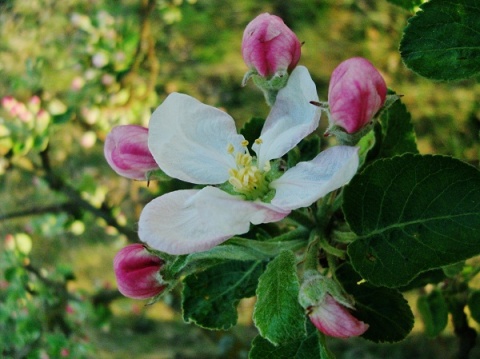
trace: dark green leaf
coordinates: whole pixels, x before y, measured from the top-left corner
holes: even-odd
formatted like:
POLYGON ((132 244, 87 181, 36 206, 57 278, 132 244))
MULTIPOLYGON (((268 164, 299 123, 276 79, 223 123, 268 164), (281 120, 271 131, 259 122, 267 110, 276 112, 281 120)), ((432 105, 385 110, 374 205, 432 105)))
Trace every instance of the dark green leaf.
POLYGON ((253 296, 255 295, 255 290, 259 277, 265 268, 263 262, 257 261, 244 262, 233 261, 217 265, 199 273, 187 276, 184 281, 183 297, 182 301, 183 315, 185 321, 191 321, 202 327, 213 329, 228 329, 237 323, 237 312, 236 307, 240 299, 253 296))
POLYGON ((423 287, 428 284, 435 284, 443 281, 446 277, 445 273, 443 269, 437 269, 439 268, 430 270, 421 273, 417 276, 405 286, 400 287, 398 288, 401 292, 405 292, 414 289, 418 288, 423 287))
POLYGON ((431 337, 434 337, 440 334, 446 327, 448 320, 448 309, 447 304, 443 295, 439 290, 435 290, 427 295, 420 296, 417 301, 417 306, 424 324, 426 334, 431 337))
POLYGON ((327 348, 320 345, 317 329, 310 323, 308 326, 308 336, 289 342, 283 342, 276 346, 260 336, 254 337, 249 355, 249 359, 311 359, 315 358, 324 359, 333 359, 334 357, 328 350, 327 348))
POLYGON ((476 322, 480 323, 480 290, 476 290, 471 292, 468 299, 468 306, 472 317, 476 322))
POLYGON ((423 0, 388 0, 389 2, 408 10, 412 10, 416 7, 423 3, 423 0))
POLYGON ((400 44, 400 50, 403 61, 412 70, 425 77, 436 80, 458 80, 478 75, 480 71, 480 19, 480 3, 475 0, 431 0, 421 5, 421 10, 413 17, 409 21, 400 44))
POLYGON ((404 104, 398 99, 381 115, 380 120, 374 127, 375 137, 375 144, 366 157, 368 161, 375 159, 386 158, 407 153, 418 153, 416 142, 414 129, 411 121, 411 117, 404 104))
POLYGON ((442 156, 420 155, 407 154, 402 156, 375 161, 353 179, 344 191, 344 211, 348 224, 358 237, 348 248, 348 253, 356 270, 366 279, 377 285, 396 287, 406 284, 421 272, 463 260, 480 253, 480 171, 456 159, 442 156))
POLYGON ((367 282, 356 284, 362 279, 353 269, 350 264, 345 264, 337 269, 336 276, 343 286, 346 292, 354 297, 356 310, 352 313, 356 318, 369 324, 369 329, 361 336, 367 339, 377 342, 395 342, 404 339, 412 329, 414 321, 413 314, 407 302, 397 290, 389 288, 373 286, 367 282))
POLYGON ((260 278, 257 289, 257 301, 254 310, 253 316, 255 324, 261 335, 275 345, 300 339, 305 335, 305 314, 302 308, 298 302, 299 282, 296 271, 295 255, 289 251, 283 251, 274 259, 268 264, 267 268, 260 278))
POLYGON ((250 148, 252 144, 253 146, 254 141, 260 137, 261 131, 263 127, 265 120, 261 118, 253 117, 250 121, 246 122, 240 131, 240 132, 249 143, 250 148))
POLYGON ((320 137, 316 135, 313 135, 306 139, 303 139, 298 145, 301 154, 300 159, 300 161, 309 161, 313 159, 320 151, 320 137))

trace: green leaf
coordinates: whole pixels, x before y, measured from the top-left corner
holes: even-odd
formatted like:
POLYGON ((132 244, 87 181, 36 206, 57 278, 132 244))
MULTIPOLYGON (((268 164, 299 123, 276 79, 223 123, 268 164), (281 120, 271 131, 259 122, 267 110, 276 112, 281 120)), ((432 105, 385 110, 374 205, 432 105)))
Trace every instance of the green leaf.
POLYGON ((422 287, 428 284, 435 284, 440 282, 444 280, 446 276, 443 269, 435 269, 429 270, 421 273, 417 276, 405 286, 396 288, 402 292, 404 292, 422 287))
MULTIPOLYGON (((260 241, 238 237, 234 237, 223 244, 215 247, 208 251, 193 253, 187 256, 188 262, 200 260, 220 259, 239 260, 267 260, 277 255, 284 250, 297 250, 305 246, 307 242, 303 239, 301 239, 286 241, 260 241)), ((303 233, 303 232, 298 231, 300 239, 303 233)))
POLYGON ((256 292, 257 296, 257 301, 254 309, 253 318, 256 326, 259 330, 261 336, 268 340, 275 345, 286 342, 294 341, 305 336, 305 314, 302 308, 298 302, 299 282, 296 271, 295 255, 289 251, 283 251, 274 259, 268 264, 267 268, 260 278, 256 292))
POLYGON ((380 121, 376 123, 374 128, 375 138, 375 144, 366 157, 368 161, 375 159, 392 157, 396 155, 400 155, 406 153, 418 153, 416 142, 414 129, 411 121, 411 117, 404 104, 400 100, 396 100, 380 117, 380 121))
POLYGON ((254 337, 249 355, 249 359, 310 359, 314 358, 329 359, 333 359, 334 357, 332 353, 325 347, 320 344, 317 329, 312 324, 308 324, 308 336, 289 342, 283 342, 276 346, 260 336, 254 337))
POLYGON ((478 323, 480 323, 480 290, 476 290, 471 292, 468 299, 468 307, 470 311, 472 318, 478 323))
POLYGON ((417 307, 424 324, 426 334, 431 337, 434 337, 440 334, 446 327, 448 320, 448 309, 447 304, 443 295, 439 290, 435 290, 427 295, 420 296, 417 301, 417 307))
POLYGON ((401 56, 407 67, 425 77, 436 80, 459 80, 478 75, 480 71, 480 19, 480 3, 475 0, 431 0, 421 5, 421 10, 409 20, 409 24, 405 29, 400 45, 401 56))
POLYGON ((236 307, 240 299, 254 296, 259 277, 265 268, 263 262, 257 261, 246 262, 230 261, 225 263, 214 266, 202 272, 187 276, 184 281, 182 305, 184 320, 192 322, 202 327, 210 329, 227 329, 235 325, 237 321, 237 312, 236 307))
POLYGON ((348 253, 355 269, 366 279, 377 285, 396 287, 405 285, 421 272, 463 260, 480 253, 480 172, 473 167, 453 158, 441 156, 407 154, 402 156, 377 161, 366 167, 362 173, 356 175, 344 191, 344 212, 351 229, 358 237, 348 248, 348 253))
POLYGON ((414 9, 418 6, 423 3, 423 0, 389 0, 387 1, 403 8, 408 10, 412 10, 414 9))
POLYGON ((408 303, 398 291, 394 289, 383 287, 378 287, 366 282, 358 284, 361 278, 353 269, 350 264, 345 264, 336 269, 336 277, 342 284, 346 292, 354 297, 356 310, 352 313, 356 318, 369 324, 369 329, 361 336, 375 342, 394 342, 399 341, 405 338, 413 328, 414 318, 408 303))

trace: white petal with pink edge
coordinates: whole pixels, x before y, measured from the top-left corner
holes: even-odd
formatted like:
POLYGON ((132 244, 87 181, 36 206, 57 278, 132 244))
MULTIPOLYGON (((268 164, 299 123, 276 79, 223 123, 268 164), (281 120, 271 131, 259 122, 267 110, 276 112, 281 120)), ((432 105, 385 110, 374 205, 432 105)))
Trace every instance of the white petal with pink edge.
POLYGON ((320 111, 319 107, 312 105, 309 101, 318 101, 318 97, 315 85, 307 69, 302 66, 298 66, 292 72, 286 86, 278 92, 276 100, 262 130, 260 138, 263 142, 260 144, 255 143, 252 147, 257 155, 259 168, 264 168, 267 161, 281 157, 295 146, 305 137, 317 128, 320 118, 320 111))
POLYGON ((223 242, 232 236, 248 232, 251 223, 256 224, 279 221, 288 215, 290 211, 281 210, 269 204, 258 202, 245 201, 241 197, 231 195, 217 188, 208 186, 200 190, 182 190, 168 193, 153 200, 145 206, 141 214, 139 222, 139 238, 153 248, 167 253, 177 255, 193 253, 207 250, 223 242))
POLYGON ((161 169, 169 176, 188 182, 198 184, 219 184, 227 181, 229 177, 228 170, 235 166, 234 157, 226 150, 231 144, 238 153, 246 150, 240 145, 244 138, 237 133, 234 121, 228 114, 216 108, 206 105, 187 95, 172 92, 166 99, 153 113, 149 125, 149 134, 148 143, 150 151, 161 169))
POLYGON ((279 178, 273 181, 270 186, 276 190, 276 193, 270 204, 286 210, 291 210, 303 207, 307 207, 330 192, 341 187, 349 182, 356 172, 359 165, 358 148, 349 146, 336 146, 328 149, 317 155, 313 160, 306 162, 301 162, 289 170, 279 178))

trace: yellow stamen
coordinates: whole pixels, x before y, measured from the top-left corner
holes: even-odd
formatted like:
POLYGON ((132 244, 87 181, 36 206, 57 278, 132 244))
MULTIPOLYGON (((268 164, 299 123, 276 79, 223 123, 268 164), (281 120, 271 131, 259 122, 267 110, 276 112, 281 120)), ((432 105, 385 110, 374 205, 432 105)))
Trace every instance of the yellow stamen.
POLYGON ((259 145, 263 143, 263 140, 260 138, 259 138, 255 140, 255 142, 258 146, 259 145))
MULTIPOLYGON (((234 145, 228 144, 227 149, 228 153, 234 157, 236 167, 230 168, 228 172, 230 177, 228 181, 232 186, 235 191, 244 195, 249 199, 255 199, 268 192, 268 183, 265 179, 266 173, 270 171, 271 167, 270 162, 268 162, 264 165, 263 169, 259 169, 256 165, 256 160, 247 152, 235 152, 234 145)), ((245 140, 240 143, 244 147, 248 146, 248 141, 245 140)), ((258 144, 262 143, 261 138, 254 141, 258 144)))

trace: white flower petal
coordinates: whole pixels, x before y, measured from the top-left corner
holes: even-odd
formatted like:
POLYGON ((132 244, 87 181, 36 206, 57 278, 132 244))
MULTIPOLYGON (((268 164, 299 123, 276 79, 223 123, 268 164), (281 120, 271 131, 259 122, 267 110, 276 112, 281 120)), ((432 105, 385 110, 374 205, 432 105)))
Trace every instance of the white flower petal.
POLYGON ((248 232, 251 223, 256 224, 279 221, 291 212, 280 210, 269 204, 258 202, 245 201, 240 197, 231 195, 215 187, 206 187, 201 190, 182 190, 168 193, 155 199, 146 205, 141 214, 139 222, 139 238, 153 248, 167 253, 178 255, 207 250, 221 243, 234 235, 241 234, 248 232))
POLYGON ((355 174, 357 170, 359 162, 358 153, 358 148, 349 146, 336 146, 328 149, 317 155, 313 160, 306 162, 301 162, 286 172, 279 178, 269 185, 276 190, 275 197, 272 199, 271 204, 280 208, 292 210, 297 208, 306 207, 335 189, 339 188, 348 183, 355 174))
POLYGON ((199 184, 219 184, 227 181, 229 177, 228 170, 236 165, 233 156, 227 152, 227 145, 232 144, 237 151, 244 151, 240 144, 244 137, 237 134, 234 121, 228 114, 216 108, 208 106, 189 96, 177 93, 172 93, 167 98, 155 111, 150 119, 148 145, 155 160, 163 171, 170 176, 187 182, 199 184))
POLYGON ((318 97, 315 85, 307 69, 302 66, 297 66, 291 74, 286 87, 279 91, 274 105, 266 121, 261 133, 262 145, 254 144, 252 147, 256 153, 259 163, 259 167, 263 168, 266 162, 272 159, 276 159, 281 157, 291 149, 297 145, 301 140, 317 128, 320 118, 320 108, 311 104, 310 101, 318 101, 318 97))

